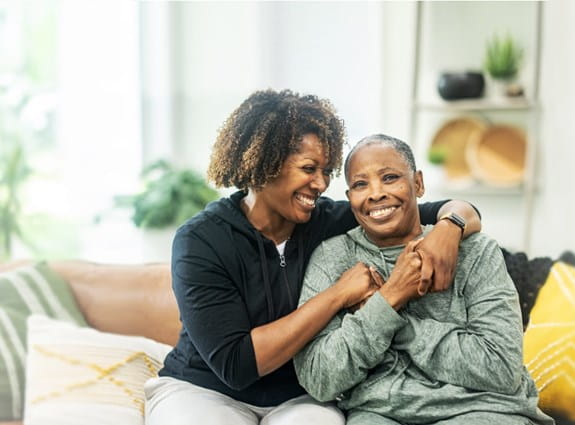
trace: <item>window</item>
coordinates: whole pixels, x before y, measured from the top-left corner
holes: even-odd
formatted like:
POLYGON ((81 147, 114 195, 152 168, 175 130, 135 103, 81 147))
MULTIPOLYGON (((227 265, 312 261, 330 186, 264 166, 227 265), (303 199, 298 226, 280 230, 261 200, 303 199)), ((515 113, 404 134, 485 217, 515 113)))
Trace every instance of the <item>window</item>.
POLYGON ((131 232, 135 231, 125 216, 111 210, 114 196, 135 191, 141 167, 138 22, 138 2, 78 2, 71 0, 45 2, 28 1, 14 2, 0 2, 0 133, 0 152, 6 152, 15 145, 23 146, 31 173, 18 191, 22 212, 20 220, 25 238, 33 249, 20 242, 15 247, 12 257, 37 256, 43 258, 74 257, 105 261, 139 260, 137 256, 130 257, 131 232), (98 223, 93 219, 99 215, 104 218, 98 223), (111 254, 123 251, 121 256, 111 254))

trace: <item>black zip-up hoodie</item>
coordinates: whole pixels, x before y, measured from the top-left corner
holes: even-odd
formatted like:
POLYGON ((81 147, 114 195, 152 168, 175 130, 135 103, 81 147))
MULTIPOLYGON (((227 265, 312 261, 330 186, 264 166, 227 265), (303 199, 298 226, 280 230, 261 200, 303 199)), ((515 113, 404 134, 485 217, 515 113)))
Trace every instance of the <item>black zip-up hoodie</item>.
MULTIPOLYGON (((283 317, 296 309, 306 266, 313 250, 325 239, 344 233, 357 225, 348 202, 319 198, 310 220, 304 224, 297 224, 285 247, 284 256, 280 256, 274 243, 254 228, 240 209, 240 202, 246 193, 240 191, 214 202, 179 228, 174 239, 172 254, 172 285, 177 300, 183 327, 177 345, 168 355, 160 375, 174 377, 227 395, 235 399, 257 406, 274 406, 306 392, 299 384, 291 361, 265 377, 259 377, 250 333, 252 329, 283 317)), ((446 201, 419 205, 422 224, 434 224, 438 211, 446 201)))

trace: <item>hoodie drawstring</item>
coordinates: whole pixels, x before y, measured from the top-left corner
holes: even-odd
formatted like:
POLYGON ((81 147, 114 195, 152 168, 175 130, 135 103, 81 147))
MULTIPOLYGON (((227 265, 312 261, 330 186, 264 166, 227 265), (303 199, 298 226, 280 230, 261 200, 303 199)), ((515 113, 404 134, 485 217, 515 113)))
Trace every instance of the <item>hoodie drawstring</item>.
POLYGON ((303 238, 299 236, 298 241, 298 276, 297 289, 298 299, 295 307, 296 309, 299 302, 299 294, 302 288, 304 277, 304 264, 303 254, 304 256, 303 238))
POLYGON ((389 267, 384 255, 380 250, 379 253, 382 262, 382 266, 384 269, 385 274, 385 278, 386 280, 388 279, 390 274, 389 269, 389 267))

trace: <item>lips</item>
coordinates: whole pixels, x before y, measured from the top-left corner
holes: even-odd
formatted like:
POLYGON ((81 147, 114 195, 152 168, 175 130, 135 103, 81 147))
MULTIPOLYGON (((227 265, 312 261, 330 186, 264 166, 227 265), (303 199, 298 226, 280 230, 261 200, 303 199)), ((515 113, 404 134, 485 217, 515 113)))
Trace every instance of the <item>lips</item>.
POLYGON ((368 214, 371 218, 376 219, 380 219, 378 220, 384 219, 390 216, 394 213, 397 208, 396 206, 392 206, 390 207, 380 207, 372 208, 372 209, 368 211, 368 214))
POLYGON ((312 209, 315 207, 315 203, 317 198, 317 196, 312 196, 304 194, 298 192, 295 194, 295 198, 304 206, 312 209))

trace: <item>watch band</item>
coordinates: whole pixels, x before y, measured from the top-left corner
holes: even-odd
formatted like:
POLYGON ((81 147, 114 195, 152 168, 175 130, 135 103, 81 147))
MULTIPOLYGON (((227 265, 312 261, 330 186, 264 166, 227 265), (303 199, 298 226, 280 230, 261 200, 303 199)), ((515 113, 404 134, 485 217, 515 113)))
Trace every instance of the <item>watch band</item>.
POLYGON ((445 214, 440 217, 438 221, 440 221, 444 219, 446 219, 450 221, 456 225, 462 230, 462 235, 465 231, 466 227, 466 222, 464 218, 457 214, 453 212, 448 212, 450 213, 445 214))

